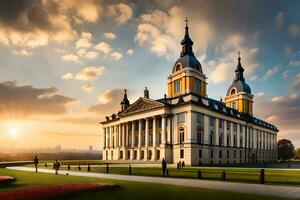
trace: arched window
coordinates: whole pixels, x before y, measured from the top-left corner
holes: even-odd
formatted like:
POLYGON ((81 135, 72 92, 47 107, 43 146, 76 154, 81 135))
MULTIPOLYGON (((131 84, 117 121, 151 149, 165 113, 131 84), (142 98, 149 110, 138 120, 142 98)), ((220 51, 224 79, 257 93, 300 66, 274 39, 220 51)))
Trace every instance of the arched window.
POLYGON ((180 128, 179 131, 179 138, 180 144, 184 143, 184 128, 180 128))
POLYGON ((213 145, 214 144, 213 139, 214 141, 214 132, 212 130, 210 133, 210 145, 213 145))
POLYGON ((230 93, 232 95, 236 94, 236 90, 237 89, 233 88, 230 93))
POLYGON ((178 71, 180 71, 182 68, 182 64, 180 63, 179 62, 176 66, 175 70, 178 71))

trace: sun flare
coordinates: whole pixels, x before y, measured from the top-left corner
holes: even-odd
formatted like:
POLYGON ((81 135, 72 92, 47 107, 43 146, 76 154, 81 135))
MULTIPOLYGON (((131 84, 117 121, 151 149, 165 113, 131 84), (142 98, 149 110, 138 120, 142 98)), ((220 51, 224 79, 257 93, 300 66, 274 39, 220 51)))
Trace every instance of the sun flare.
POLYGON ((9 133, 12 138, 16 138, 18 136, 18 132, 19 132, 18 128, 14 127, 12 127, 9 129, 9 133))

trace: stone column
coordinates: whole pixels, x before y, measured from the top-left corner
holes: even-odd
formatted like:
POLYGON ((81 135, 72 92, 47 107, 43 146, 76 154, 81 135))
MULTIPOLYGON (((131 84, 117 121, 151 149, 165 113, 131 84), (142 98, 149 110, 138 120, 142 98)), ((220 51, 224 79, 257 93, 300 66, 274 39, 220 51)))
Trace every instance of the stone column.
POLYGON ((227 121, 223 120, 223 145, 224 147, 227 146, 227 121))
POLYGON ((103 149, 107 148, 106 147, 106 128, 103 128, 103 149))
MULTIPOLYGON (((122 124, 122 147, 125 148, 125 124, 122 124)), ((124 156, 123 155, 123 157, 124 157, 124 156)))
POLYGON ((167 139, 166 134, 166 116, 164 115, 160 116, 162 117, 161 120, 162 120, 161 127, 162 140, 161 140, 163 145, 167 144, 166 143, 166 137, 167 139))
POLYGON ((219 145, 219 122, 220 124, 219 118, 215 118, 215 145, 219 145))
POLYGON ((152 160, 155 160, 156 158, 156 143, 157 137, 156 139, 157 133, 156 118, 157 117, 153 117, 153 122, 152 126, 153 124, 153 130, 152 128, 153 134, 153 141, 152 156, 152 160))
POLYGON ((233 134, 234 136, 233 130, 234 132, 233 127, 233 122, 231 122, 230 125, 230 137, 231 143, 230 141, 231 145, 229 146, 233 147, 234 145, 234 139, 233 134))
POLYGON ((173 133, 173 141, 176 145, 177 144, 179 143, 178 130, 178 125, 177 116, 175 113, 173 116, 173 123, 174 121, 173 128, 174 128, 173 131, 174 135, 173 133))
POLYGON ((148 158, 148 153, 149 137, 149 120, 150 119, 146 118, 145 123, 145 147, 144 156, 144 160, 147 160, 148 158))
POLYGON ((135 159, 134 158, 134 144, 135 140, 134 133, 134 121, 132 121, 132 125, 131 136, 131 148, 132 146, 131 155, 131 160, 135 159))
POLYGON ((141 148, 142 134, 142 120, 141 118, 138 122, 139 126, 138 127, 138 144, 137 159, 140 160, 141 158, 141 148))
POLYGON ((125 146, 128 147, 129 147, 129 122, 126 123, 126 128, 125 141, 125 146))
POLYGON ((237 135, 236 133, 237 137, 237 147, 240 147, 240 124, 237 124, 237 135))
POLYGON ((209 144, 209 133, 210 135, 209 131, 210 127, 209 122, 209 116, 205 115, 204 116, 204 144, 209 144))
POLYGON ((114 128, 114 146, 116 149, 117 145, 117 125, 115 125, 114 128))
POLYGON ((172 116, 170 116, 167 118, 168 122, 168 126, 167 137, 167 141, 165 142, 168 142, 172 144, 173 143, 172 130, 172 116))

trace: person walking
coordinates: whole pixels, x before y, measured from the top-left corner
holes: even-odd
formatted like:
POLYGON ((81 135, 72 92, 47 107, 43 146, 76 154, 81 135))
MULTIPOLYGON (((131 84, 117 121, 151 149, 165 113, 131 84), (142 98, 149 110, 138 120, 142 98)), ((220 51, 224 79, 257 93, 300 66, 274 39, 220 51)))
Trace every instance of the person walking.
POLYGON ((166 160, 163 158, 162 163, 162 167, 163 177, 165 177, 166 176, 167 164, 166 160))
POLYGON ((185 166, 185 162, 183 161, 182 160, 181 168, 183 169, 185 166))
POLYGON ((60 167, 60 161, 59 163, 56 159, 55 164, 55 173, 57 176, 58 172, 58 171, 60 167))
POLYGON ((37 156, 37 154, 34 159, 35 169, 36 172, 38 172, 38 166, 39 160, 37 156))

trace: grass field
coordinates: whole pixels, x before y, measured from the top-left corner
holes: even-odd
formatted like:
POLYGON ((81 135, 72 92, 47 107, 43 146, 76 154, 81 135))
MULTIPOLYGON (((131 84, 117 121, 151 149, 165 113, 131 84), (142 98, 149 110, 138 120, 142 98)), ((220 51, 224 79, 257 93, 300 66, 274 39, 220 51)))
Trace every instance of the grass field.
POLYGON ((7 175, 15 177, 17 181, 14 183, 0 185, 0 192, 18 188, 45 185, 52 185, 72 183, 100 183, 111 183, 119 185, 121 187, 116 190, 109 190, 89 192, 84 192, 69 198, 64 197, 60 199, 77 200, 87 199, 91 200, 102 199, 108 200, 119 199, 117 200, 136 199, 150 200, 157 199, 171 199, 180 200, 182 199, 187 200, 200 199, 204 200, 209 199, 236 200, 234 199, 253 200, 283 200, 287 198, 279 198, 264 196, 225 191, 217 190, 202 189, 183 187, 167 185, 121 181, 103 180, 94 178, 65 176, 59 175, 29 172, 17 171, 6 169, 0 169, 0 175, 7 175))
MULTIPOLYGON (((198 178, 198 171, 201 171, 203 179, 216 180, 221 180, 221 174, 224 170, 226 173, 226 180, 236 182, 255 183, 259 183, 259 177, 260 169, 254 168, 238 168, 204 167, 186 167, 183 169, 178 170, 173 166, 169 166, 169 176, 179 178, 198 178)), ((265 178, 266 184, 281 185, 287 185, 300 186, 300 170, 269 169, 265 169, 265 178)), ((161 168, 157 165, 147 165, 143 166, 139 165, 131 165, 131 171, 132 175, 149 176, 162 176, 161 168)), ((109 166, 109 173, 118 174, 129 174, 129 165, 125 164, 113 164, 109 166)), ((96 173, 106 173, 106 165, 91 165, 91 172, 96 173)), ((81 165, 81 171, 87 172, 87 165, 81 165)), ((77 166, 71 166, 71 171, 79 171, 77 166)), ((67 166, 65 165, 60 168, 63 170, 67 170, 67 166)), ((41 169, 45 167, 43 163, 38 165, 41 169)), ((52 169, 52 164, 48 162, 48 168, 52 169)), ((34 166, 32 165, 26 165, 29 166, 34 166)))

